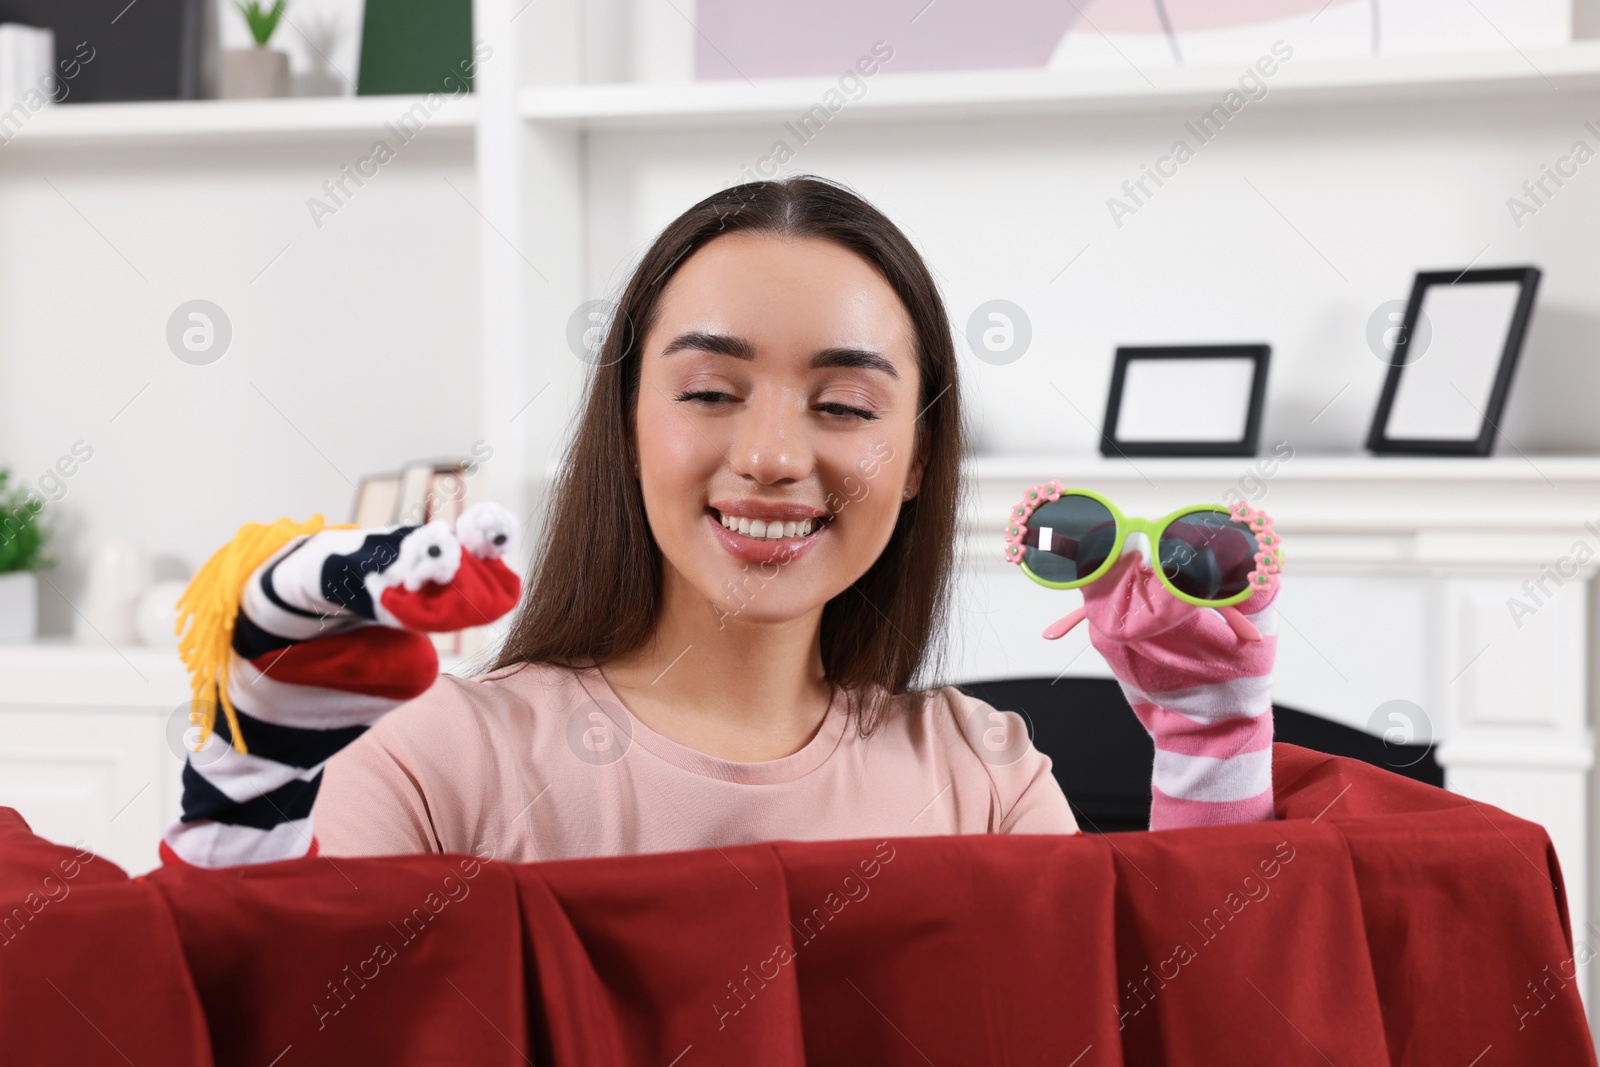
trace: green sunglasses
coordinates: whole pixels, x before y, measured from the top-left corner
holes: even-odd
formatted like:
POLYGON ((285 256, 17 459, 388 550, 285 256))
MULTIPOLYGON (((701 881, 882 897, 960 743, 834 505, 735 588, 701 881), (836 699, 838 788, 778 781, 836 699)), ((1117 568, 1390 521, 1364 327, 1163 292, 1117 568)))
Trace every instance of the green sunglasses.
MULTIPOLYGON (((1113 569, 1130 534, 1144 533, 1159 564, 1153 568, 1160 582, 1176 599, 1200 607, 1229 609, 1275 581, 1282 564, 1281 544, 1267 515, 1243 501, 1231 508, 1210 504, 1188 505, 1155 520, 1126 516, 1106 497, 1085 488, 1067 488, 1056 479, 1031 487, 1007 518, 1006 561, 1018 564, 1032 581, 1052 589, 1075 589, 1091 584, 1113 569)), ((1249 622, 1235 609, 1223 613, 1245 639, 1260 639, 1249 622)), ((1082 618, 1077 612, 1046 630, 1046 638, 1060 637, 1082 618)))

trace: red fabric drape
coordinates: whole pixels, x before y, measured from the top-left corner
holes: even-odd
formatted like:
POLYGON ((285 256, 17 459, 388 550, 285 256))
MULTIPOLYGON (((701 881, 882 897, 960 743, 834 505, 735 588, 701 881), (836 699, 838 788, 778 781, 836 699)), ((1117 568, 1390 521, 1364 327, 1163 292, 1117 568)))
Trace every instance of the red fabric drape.
POLYGON ((1559 868, 1544 830, 1501 811, 1361 764, 1280 744, 1273 750, 1278 821, 1255 825, 1082 837, 982 836, 763 844, 680 853, 518 865, 454 856, 311 858, 221 872, 169 866, 132 881, 109 862, 34 837, 14 810, 0 808, 0 1059, 9 1064, 564 1064, 836 1064, 1283 1065, 1596 1064, 1574 977, 1574 947, 1559 868))

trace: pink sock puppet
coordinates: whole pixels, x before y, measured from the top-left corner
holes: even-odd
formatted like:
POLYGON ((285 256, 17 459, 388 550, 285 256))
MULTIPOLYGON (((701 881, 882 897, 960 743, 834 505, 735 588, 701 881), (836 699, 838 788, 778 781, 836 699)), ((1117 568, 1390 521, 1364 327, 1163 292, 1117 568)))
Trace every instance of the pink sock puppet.
POLYGON ((1034 488, 1010 517, 1006 558, 1045 586, 1082 589, 1084 605, 1044 630, 1044 637, 1055 640, 1086 619, 1092 644, 1107 661, 1133 711, 1154 741, 1151 830, 1266 820, 1273 818, 1271 685, 1278 630, 1275 604, 1282 561, 1281 545, 1266 514, 1248 505, 1186 509, 1156 523, 1127 519, 1103 498, 1085 492, 1081 507, 1043 512, 1044 505, 1076 493, 1054 481, 1034 488), (1158 545, 1163 575, 1151 565, 1152 536, 1158 545), (1233 602, 1211 607, 1193 601, 1233 602))

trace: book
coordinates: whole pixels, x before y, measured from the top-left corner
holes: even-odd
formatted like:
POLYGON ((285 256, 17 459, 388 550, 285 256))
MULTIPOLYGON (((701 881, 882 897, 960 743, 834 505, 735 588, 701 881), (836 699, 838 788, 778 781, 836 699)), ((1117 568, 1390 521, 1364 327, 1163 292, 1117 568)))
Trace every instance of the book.
POLYGON ((63 78, 63 92, 56 94, 59 103, 200 98, 214 95, 218 42, 215 0, 62 0, 0 0, 0 22, 16 22, 54 31, 54 63, 63 78))
POLYGON ((58 91, 54 77, 54 36, 52 30, 12 23, 0 25, 0 108, 9 109, 20 103, 33 110, 55 100, 58 91))
POLYGON ((398 512, 401 487, 401 479, 398 473, 363 476, 358 489, 356 499, 349 522, 363 527, 382 526, 394 523, 398 512))
POLYGON ((471 90, 475 65, 473 61, 471 0, 365 0, 357 88, 358 95, 442 93, 450 95, 471 90))

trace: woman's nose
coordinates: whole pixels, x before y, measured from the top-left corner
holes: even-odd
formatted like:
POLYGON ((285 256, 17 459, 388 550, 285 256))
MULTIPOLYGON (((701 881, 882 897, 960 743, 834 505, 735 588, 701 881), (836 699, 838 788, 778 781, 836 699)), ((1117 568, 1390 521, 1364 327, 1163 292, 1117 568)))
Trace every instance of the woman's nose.
POLYGON ((810 473, 815 460, 802 403, 779 393, 754 400, 738 417, 728 458, 735 471, 764 484, 803 478, 810 473))

